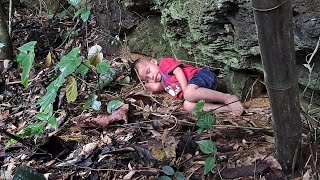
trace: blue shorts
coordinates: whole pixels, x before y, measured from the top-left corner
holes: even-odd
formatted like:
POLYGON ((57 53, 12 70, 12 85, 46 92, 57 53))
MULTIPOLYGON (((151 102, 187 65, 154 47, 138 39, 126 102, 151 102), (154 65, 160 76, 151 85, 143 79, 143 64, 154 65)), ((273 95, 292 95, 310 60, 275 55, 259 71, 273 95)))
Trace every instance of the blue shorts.
POLYGON ((213 90, 217 88, 217 78, 215 74, 208 69, 204 68, 202 68, 189 80, 188 84, 194 84, 198 86, 199 87, 207 88, 209 89, 213 89, 213 90))

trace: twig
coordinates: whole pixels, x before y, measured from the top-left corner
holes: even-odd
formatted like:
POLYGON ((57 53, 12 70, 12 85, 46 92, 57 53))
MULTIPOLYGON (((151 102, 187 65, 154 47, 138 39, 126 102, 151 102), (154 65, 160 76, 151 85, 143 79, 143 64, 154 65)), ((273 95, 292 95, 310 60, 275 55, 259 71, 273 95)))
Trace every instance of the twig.
POLYGON ((25 140, 17 136, 12 134, 1 128, 0 129, 0 133, 10 138, 15 140, 20 143, 28 147, 33 147, 33 145, 29 143, 25 140))
POLYGON ((12 36, 12 0, 9 0, 9 13, 8 28, 8 33, 10 38, 12 39, 11 34, 12 36))

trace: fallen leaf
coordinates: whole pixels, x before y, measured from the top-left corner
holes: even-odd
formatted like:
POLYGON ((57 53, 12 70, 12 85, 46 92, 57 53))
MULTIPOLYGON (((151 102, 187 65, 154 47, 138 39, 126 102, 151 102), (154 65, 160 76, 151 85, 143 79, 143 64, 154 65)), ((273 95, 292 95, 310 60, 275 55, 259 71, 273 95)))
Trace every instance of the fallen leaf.
POLYGON ((83 146, 82 149, 78 149, 69 154, 69 156, 67 157, 65 162, 55 165, 58 167, 66 166, 70 166, 70 164, 74 164, 78 162, 80 162, 88 158, 94 151, 97 147, 98 144, 96 143, 90 143, 83 146))
POLYGON ((310 173, 313 171, 310 169, 308 169, 305 173, 302 178, 302 180, 307 180, 311 179, 310 173))
POLYGON ((131 147, 133 147, 134 148, 135 152, 135 156, 133 156, 133 160, 134 159, 140 163, 141 164, 145 166, 150 166, 150 167, 154 165, 156 163, 156 159, 152 156, 152 154, 149 150, 139 146, 135 145, 131 147))
POLYGON ((178 144, 174 137, 172 136, 168 136, 170 137, 167 137, 165 142, 164 145, 164 149, 166 156, 166 157, 171 158, 175 158, 176 156, 176 152, 177 144, 178 144))
POLYGON ((112 143, 112 139, 107 135, 102 135, 101 140, 104 144, 109 145, 112 143))
POLYGON ((6 111, 1 114, 0 115, 0 121, 4 121, 8 119, 9 115, 9 111, 6 111))
POLYGON ((150 109, 151 108, 148 104, 144 107, 143 112, 144 113, 142 113, 145 120, 147 120, 150 115, 151 112, 150 109))
POLYGON ((162 150, 158 148, 153 148, 152 147, 151 152, 153 156, 154 157, 158 160, 160 161, 164 159, 166 157, 166 153, 162 150))
POLYGON ((267 164, 273 169, 277 169, 282 170, 282 168, 280 164, 277 160, 275 160, 277 159, 272 156, 269 156, 264 159, 264 160, 266 163, 267 164))
POLYGON ((169 135, 169 131, 166 129, 165 129, 162 135, 162 142, 163 148, 166 154, 166 157, 169 158, 175 158, 176 156, 176 150, 178 142, 177 142, 173 136, 167 136, 169 135))
POLYGON ((99 45, 95 45, 91 47, 90 48, 88 52, 88 59, 90 60, 91 64, 95 66, 100 62, 103 60, 103 53, 101 53, 102 47, 99 45))
MULTIPOLYGON (((128 174, 123 177, 123 180, 130 180, 135 173, 135 171, 130 171, 128 174)), ((129 170, 133 170, 132 169, 130 162, 129 162, 128 166, 129 170)))
POLYGON ((6 111, 1 114, 0 115, 0 127, 3 127, 4 126, 4 122, 8 119, 9 115, 9 111, 6 111))
POLYGON ((4 146, 0 144, 0 157, 4 156, 5 154, 5 147, 4 146))
POLYGON ((129 105, 127 104, 125 104, 118 109, 114 111, 111 115, 100 115, 96 118, 94 120, 95 123, 101 126, 105 127, 109 125, 110 123, 124 121, 126 124, 128 119, 127 112, 128 114, 129 105))
POLYGON ((51 67, 52 63, 52 58, 50 50, 49 53, 48 53, 46 58, 45 61, 44 67, 47 68, 51 67))

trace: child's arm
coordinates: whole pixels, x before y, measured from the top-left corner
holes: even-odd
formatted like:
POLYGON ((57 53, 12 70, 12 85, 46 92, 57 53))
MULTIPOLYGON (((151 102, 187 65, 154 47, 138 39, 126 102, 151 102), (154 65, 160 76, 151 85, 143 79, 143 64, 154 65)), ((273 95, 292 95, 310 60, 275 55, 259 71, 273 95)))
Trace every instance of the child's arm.
POLYGON ((182 69, 183 68, 178 67, 174 69, 173 73, 176 77, 183 91, 185 91, 185 90, 187 86, 187 80, 185 75, 182 69))
POLYGON ((160 83, 162 82, 158 82, 156 83, 146 83, 145 85, 148 91, 155 93, 158 93, 164 90, 164 88, 162 84, 160 83))

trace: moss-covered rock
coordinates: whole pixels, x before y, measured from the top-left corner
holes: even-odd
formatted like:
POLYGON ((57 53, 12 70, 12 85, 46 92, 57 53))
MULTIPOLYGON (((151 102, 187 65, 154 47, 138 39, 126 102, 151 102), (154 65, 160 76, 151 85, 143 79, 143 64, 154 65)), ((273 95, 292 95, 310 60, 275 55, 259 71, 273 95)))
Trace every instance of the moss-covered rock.
MULTIPOLYGON (((263 73, 263 68, 261 64, 260 52, 253 14, 253 11, 249 0, 203 0, 199 1, 189 0, 150 0, 146 1, 138 0, 120 0, 129 9, 149 7, 153 14, 158 15, 161 20, 154 21, 147 17, 145 12, 138 14, 145 19, 142 24, 138 25, 130 36, 129 44, 132 51, 145 54, 156 57, 170 56, 185 60, 206 66, 222 67, 226 65, 233 69, 242 70, 251 70, 261 74, 263 73)), ((316 1, 292 0, 293 4, 293 27, 297 62, 302 68, 299 68, 299 82, 303 85, 307 84, 306 73, 300 72, 303 68, 302 63, 305 63, 305 56, 313 51, 316 46, 320 32, 320 2, 316 1)), ((320 64, 320 58, 314 58, 313 63, 320 64)), ((314 73, 319 73, 320 69, 314 69, 314 73)))
POLYGON ((163 27, 160 23, 160 18, 154 16, 150 17, 139 24, 133 33, 128 36, 128 44, 131 52, 135 52, 147 55, 153 57, 157 58, 164 57, 175 57, 179 59, 188 59, 188 53, 184 50, 182 48, 178 49, 171 46, 169 42, 162 37, 163 33, 163 27))

